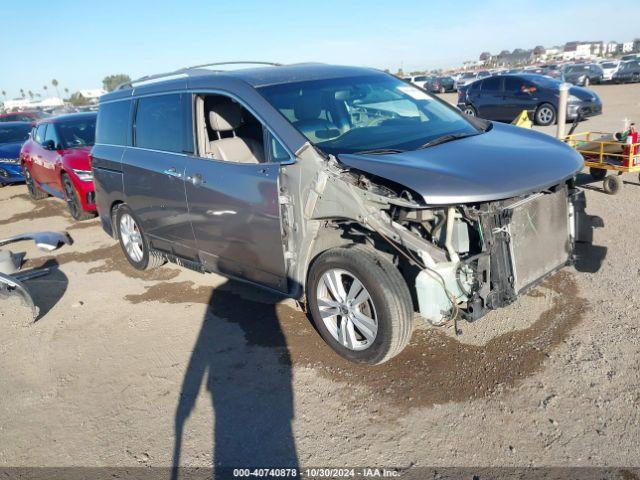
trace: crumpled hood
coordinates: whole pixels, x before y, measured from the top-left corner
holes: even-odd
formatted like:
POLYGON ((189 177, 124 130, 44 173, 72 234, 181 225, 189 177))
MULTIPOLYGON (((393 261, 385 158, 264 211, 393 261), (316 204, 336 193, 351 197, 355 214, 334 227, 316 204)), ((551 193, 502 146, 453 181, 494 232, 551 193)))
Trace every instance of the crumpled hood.
POLYGON ((8 143, 0 144, 0 159, 8 158, 11 159, 15 159, 19 158, 20 151, 22 146, 23 142, 17 143, 8 143))
POLYGON ((583 167, 583 159, 574 149, 546 134, 509 125, 495 123, 489 131, 475 136, 464 138, 421 150, 385 155, 342 154, 337 157, 344 165, 389 180, 413 190, 422 196, 426 203, 432 205, 459 204, 503 199, 542 190, 572 177, 583 167))

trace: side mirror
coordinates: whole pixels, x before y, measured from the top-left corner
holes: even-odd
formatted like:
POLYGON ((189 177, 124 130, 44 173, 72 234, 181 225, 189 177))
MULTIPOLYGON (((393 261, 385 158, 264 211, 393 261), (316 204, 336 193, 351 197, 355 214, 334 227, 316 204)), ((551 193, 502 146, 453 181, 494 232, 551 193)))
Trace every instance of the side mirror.
POLYGON ((42 145, 43 148, 47 150, 55 150, 56 145, 55 144, 54 140, 46 140, 42 145))

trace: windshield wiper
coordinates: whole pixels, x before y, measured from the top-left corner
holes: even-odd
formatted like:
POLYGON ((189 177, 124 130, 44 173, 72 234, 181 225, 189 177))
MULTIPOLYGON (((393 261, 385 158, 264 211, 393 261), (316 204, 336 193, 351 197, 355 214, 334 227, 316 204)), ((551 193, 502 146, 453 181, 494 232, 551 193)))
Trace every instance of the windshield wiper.
POLYGON ((415 150, 423 149, 438 145, 459 139, 477 135, 477 133, 473 134, 463 133, 457 134, 450 134, 438 137, 420 146, 415 150))
POLYGON ((391 148, 383 148, 379 149, 375 149, 359 151, 355 152, 355 154, 369 154, 374 155, 393 154, 402 153, 406 150, 395 149, 391 148))

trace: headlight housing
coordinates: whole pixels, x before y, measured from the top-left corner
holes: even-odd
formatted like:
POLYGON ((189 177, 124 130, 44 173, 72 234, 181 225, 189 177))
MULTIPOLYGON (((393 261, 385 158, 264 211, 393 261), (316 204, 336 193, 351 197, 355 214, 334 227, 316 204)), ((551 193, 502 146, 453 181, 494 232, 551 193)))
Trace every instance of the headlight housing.
POLYGON ((93 174, 91 170, 85 170, 73 169, 73 171, 80 180, 84 182, 91 182, 93 179, 93 174))

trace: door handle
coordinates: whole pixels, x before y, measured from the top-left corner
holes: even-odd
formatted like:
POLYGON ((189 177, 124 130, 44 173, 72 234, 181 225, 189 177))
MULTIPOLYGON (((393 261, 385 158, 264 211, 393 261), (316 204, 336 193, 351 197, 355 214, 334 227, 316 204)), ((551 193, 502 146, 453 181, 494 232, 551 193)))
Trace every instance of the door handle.
POLYGON ((198 186, 206 183, 206 181, 200 173, 195 173, 191 176, 187 176, 186 179, 187 181, 191 182, 194 186, 198 186))
POLYGON ((180 178, 183 176, 182 175, 180 172, 179 173, 175 167, 171 167, 171 168, 164 170, 163 173, 169 176, 171 176, 176 178, 180 178))

